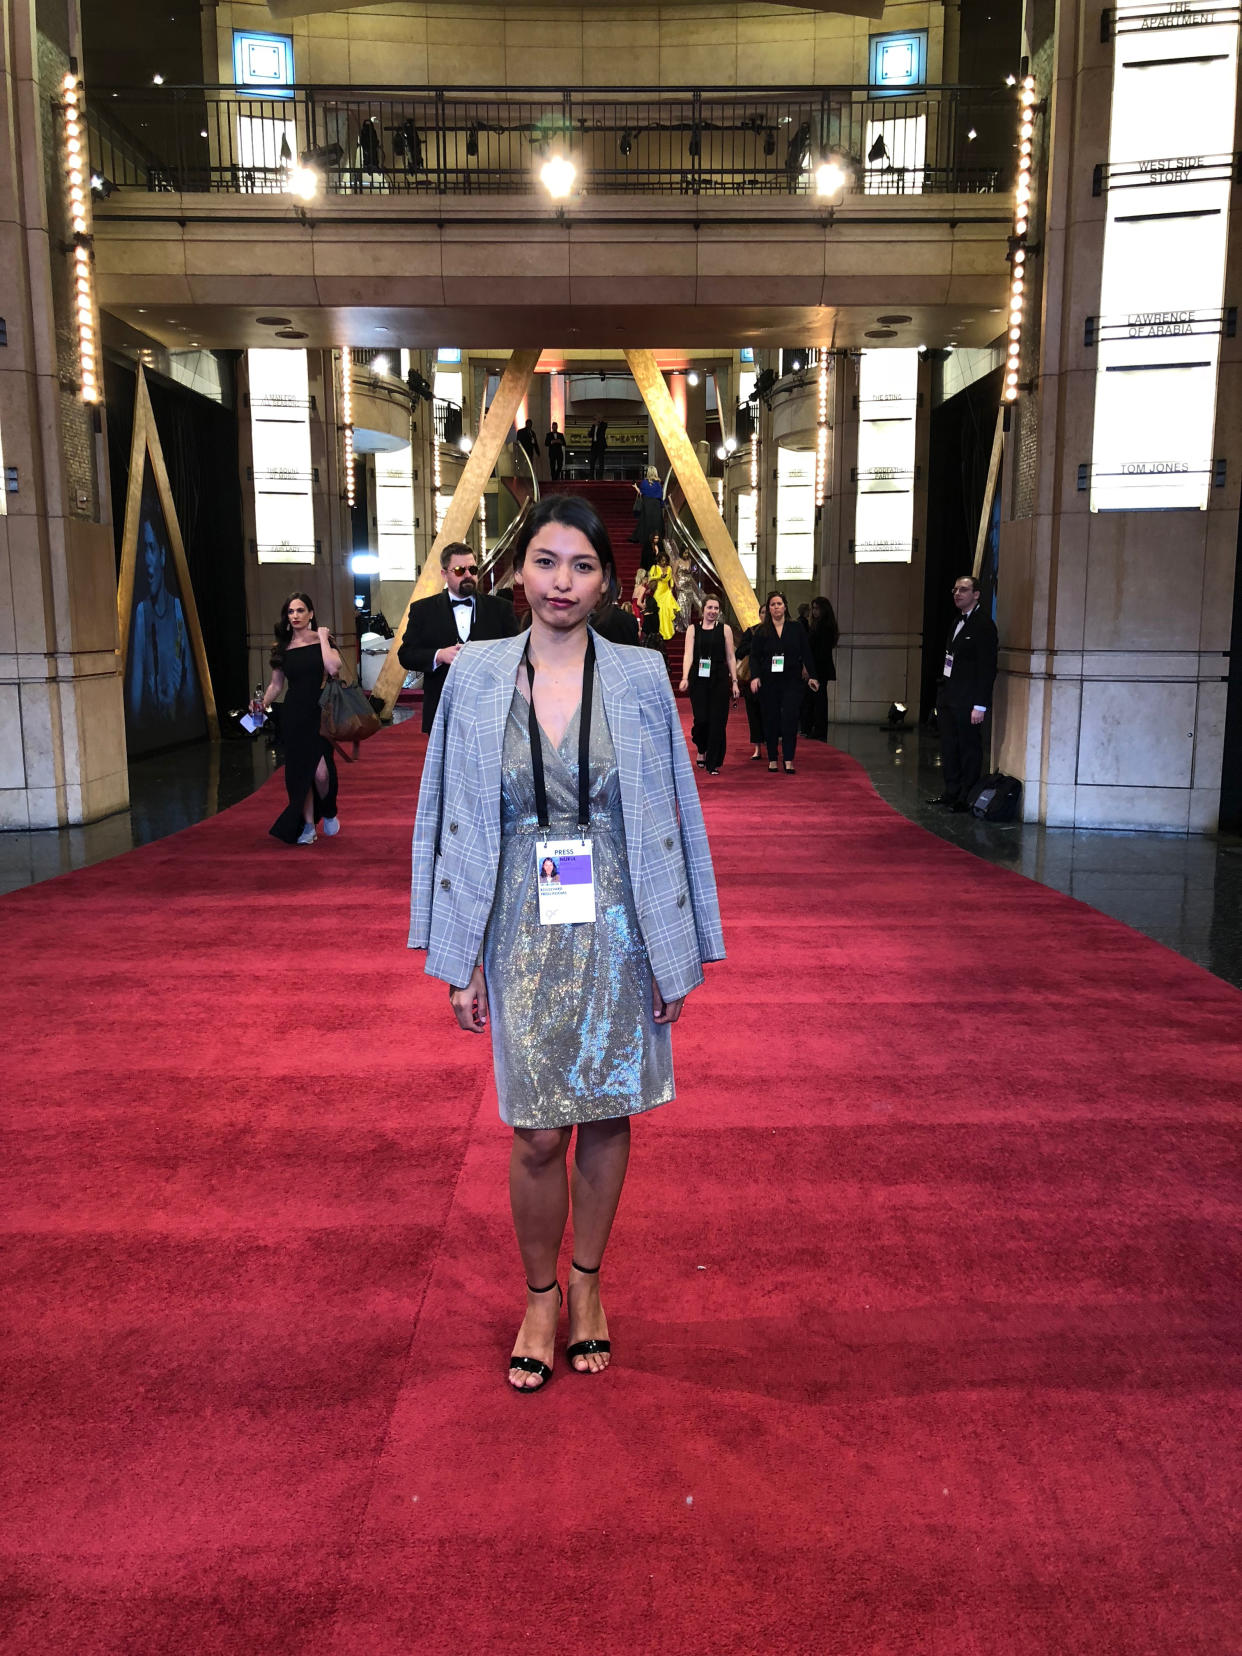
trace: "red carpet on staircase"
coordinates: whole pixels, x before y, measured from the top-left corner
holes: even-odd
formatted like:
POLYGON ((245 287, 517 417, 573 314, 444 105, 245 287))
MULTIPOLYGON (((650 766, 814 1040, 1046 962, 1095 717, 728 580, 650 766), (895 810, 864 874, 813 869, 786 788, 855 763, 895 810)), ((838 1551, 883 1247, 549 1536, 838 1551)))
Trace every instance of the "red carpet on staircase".
POLYGON ((1228 1656, 1242 1650, 1238 1144, 1242 995, 1108 918, 936 840, 887 809, 856 764, 827 749, 802 750, 796 780, 749 765, 739 719, 724 776, 702 782, 731 954, 690 1002, 675 1037, 678 1099, 637 1122, 628 1188, 604 1276, 615 1363, 597 1380, 558 1370, 540 1395, 512 1395, 503 1376, 523 1297, 506 1204, 507 1133, 497 1120, 487 1044, 454 1031, 443 991, 405 949, 408 850, 423 739, 410 725, 378 736, 343 776, 340 838, 290 850, 267 838, 282 779, 218 818, 115 860, 6 897, 3 1368, 5 1656, 405 1656, 423 1652, 796 1653, 800 1656, 1228 1656))

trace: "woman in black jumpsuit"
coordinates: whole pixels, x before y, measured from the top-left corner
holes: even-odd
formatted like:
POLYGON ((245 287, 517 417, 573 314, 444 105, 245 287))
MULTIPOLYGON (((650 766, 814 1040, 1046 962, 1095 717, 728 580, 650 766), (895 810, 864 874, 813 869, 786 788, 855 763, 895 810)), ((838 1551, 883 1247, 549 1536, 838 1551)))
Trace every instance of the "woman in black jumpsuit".
POLYGON ((774 591, 768 598, 768 622, 753 637, 750 654, 751 689, 758 697, 763 717, 769 772, 776 772, 778 740, 782 751, 785 773, 793 774, 804 677, 813 691, 818 688, 810 642, 801 624, 790 617, 784 594, 774 591))
POLYGON ((726 723, 731 699, 737 698, 736 666, 731 629, 722 621, 720 600, 715 594, 705 597, 700 622, 687 627, 681 686, 683 694, 688 689, 694 717, 690 736, 699 756, 697 763, 711 774, 718 774, 723 762, 726 746, 726 723))

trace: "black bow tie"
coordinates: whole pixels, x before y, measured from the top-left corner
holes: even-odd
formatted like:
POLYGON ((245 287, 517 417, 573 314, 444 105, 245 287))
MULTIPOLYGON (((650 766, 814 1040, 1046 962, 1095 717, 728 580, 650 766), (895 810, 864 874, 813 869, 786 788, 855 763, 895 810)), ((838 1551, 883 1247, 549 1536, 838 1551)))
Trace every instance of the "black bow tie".
POLYGON ((467 606, 472 606, 474 600, 470 598, 454 598, 450 601, 454 607, 467 606))

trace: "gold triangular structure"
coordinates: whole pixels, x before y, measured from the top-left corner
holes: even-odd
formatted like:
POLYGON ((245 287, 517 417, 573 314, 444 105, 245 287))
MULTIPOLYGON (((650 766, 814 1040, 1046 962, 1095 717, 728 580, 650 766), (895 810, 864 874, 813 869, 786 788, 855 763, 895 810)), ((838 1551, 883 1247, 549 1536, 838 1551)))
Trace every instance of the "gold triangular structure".
POLYGON ((506 441, 520 403, 525 396, 543 349, 513 351, 505 368, 497 392, 486 413, 440 527, 404 611, 372 694, 383 701, 386 712, 390 712, 404 681, 406 671, 397 657, 408 622, 409 604, 434 595, 444 586, 439 560, 442 546, 464 540, 476 516, 482 493, 506 441))
POLYGON ((150 458, 153 477, 170 544, 179 587, 179 595, 201 688, 208 735, 218 740, 219 726, 208 662, 206 657, 191 579, 143 367, 139 364, 136 380, 133 427, 118 590, 119 658, 123 683, 128 670, 130 633, 146 458, 150 458))
POLYGON ((702 537, 741 628, 751 627, 758 621, 758 603, 698 458, 675 407, 652 351, 626 349, 624 354, 702 537))

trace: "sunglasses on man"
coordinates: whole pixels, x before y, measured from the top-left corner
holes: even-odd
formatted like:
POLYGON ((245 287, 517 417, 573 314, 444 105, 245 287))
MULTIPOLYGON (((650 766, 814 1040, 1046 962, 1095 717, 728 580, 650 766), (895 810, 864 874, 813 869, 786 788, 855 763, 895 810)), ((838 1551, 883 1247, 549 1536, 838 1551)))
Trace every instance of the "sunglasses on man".
POLYGON ((469 575, 473 576, 478 574, 478 568, 477 564, 472 564, 468 565, 454 565, 450 566, 452 573, 456 576, 460 577, 464 575, 469 575))

